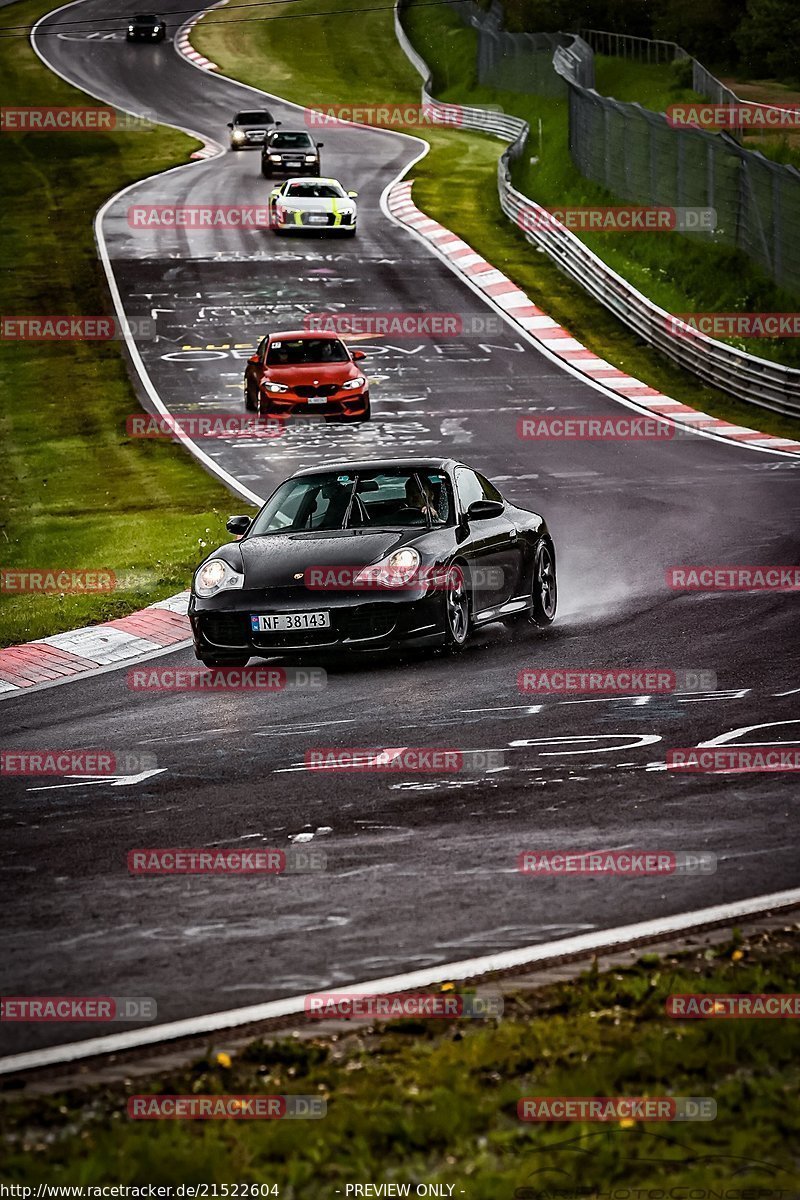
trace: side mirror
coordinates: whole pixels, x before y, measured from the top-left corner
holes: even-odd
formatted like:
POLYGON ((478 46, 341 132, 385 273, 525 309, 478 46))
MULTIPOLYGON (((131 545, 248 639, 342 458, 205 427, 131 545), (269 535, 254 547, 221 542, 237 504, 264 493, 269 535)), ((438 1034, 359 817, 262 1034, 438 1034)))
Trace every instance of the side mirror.
POLYGON ((260 363, 260 358, 258 352, 249 357, 248 362, 251 363, 260 363))
POLYGON ((347 195, 351 198, 355 198, 359 195, 357 191, 348 191, 347 195))
POLYGON ((226 530, 236 536, 241 536, 246 533, 251 523, 251 518, 245 515, 235 515, 228 518, 226 525, 226 530))
POLYGON ((317 141, 316 145, 318 149, 322 148, 324 146, 324 142, 320 142, 322 141, 318 142, 317 141))
POLYGON ((478 500, 469 505, 466 516, 471 520, 484 520, 493 518, 502 515, 505 506, 502 502, 490 500, 478 500))
POLYGON ((357 349, 353 350, 351 356, 354 361, 361 361, 367 357, 365 352, 357 349))
POLYGON ((229 129, 233 129, 233 123, 228 121, 227 126, 229 129))
POLYGON ((282 121, 279 120, 274 122, 275 127, 281 126, 282 125, 282 121))

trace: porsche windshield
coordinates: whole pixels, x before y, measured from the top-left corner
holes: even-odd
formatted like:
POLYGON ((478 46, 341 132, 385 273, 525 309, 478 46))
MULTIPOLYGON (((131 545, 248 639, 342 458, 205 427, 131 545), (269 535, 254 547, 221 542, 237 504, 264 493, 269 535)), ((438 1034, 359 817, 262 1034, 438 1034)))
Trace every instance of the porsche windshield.
POLYGON ((265 365, 273 367, 304 365, 325 365, 331 363, 344 363, 350 361, 347 349, 341 341, 335 338, 317 338, 280 339, 270 342, 265 365))
POLYGON ((288 480, 280 486, 256 518, 246 537, 318 531, 415 527, 422 529, 450 524, 453 510, 448 479, 441 471, 378 471, 342 473, 325 473, 288 480))

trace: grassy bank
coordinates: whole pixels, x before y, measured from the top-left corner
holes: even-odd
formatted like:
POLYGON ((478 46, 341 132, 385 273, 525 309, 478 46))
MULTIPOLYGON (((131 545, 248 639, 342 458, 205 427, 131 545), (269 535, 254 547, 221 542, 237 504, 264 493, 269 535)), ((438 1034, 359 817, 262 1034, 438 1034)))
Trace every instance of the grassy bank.
MULTIPOLYGON (((431 153, 414 168, 415 200, 423 209, 465 239, 518 283, 547 311, 600 356, 681 401, 726 419, 787 436, 798 435, 798 422, 734 400, 674 367, 627 331, 604 309, 564 276, 544 255, 536 252, 502 214, 496 192, 496 164, 502 147, 498 140, 464 132, 413 129, 430 143, 431 153)), ((420 80, 397 46, 391 12, 371 11, 334 21, 314 16, 314 0, 298 0, 270 9, 271 20, 241 24, 223 9, 210 13, 193 34, 193 43, 227 74, 304 104, 418 102, 420 80), (370 46, 370 55, 354 53, 354 44, 370 46)), ((411 9, 406 24, 420 50, 441 75, 439 93, 448 98, 529 107, 523 114, 536 119, 535 104, 545 113, 543 164, 558 151, 556 137, 564 137, 565 121, 561 111, 548 123, 546 102, 476 88, 473 35, 446 6, 411 9)), ((703 294, 703 299, 681 291, 660 267, 620 259, 618 268, 645 291, 658 288, 660 300, 677 311, 727 307, 703 294)), ((694 250, 683 238, 677 240, 674 276, 681 279, 694 250)), ((729 257, 732 281, 744 279, 737 256, 729 257)), ((706 276, 700 263, 689 275, 705 288, 706 276)), ((568 162, 562 168, 572 172, 576 187, 589 188, 568 162)), ((356 7, 372 8, 367 0, 358 0, 356 7)), ((624 240, 638 243, 642 235, 624 240)))
POLYGON ((471 1200, 608 1194, 609 1188, 657 1188, 662 1197, 672 1188, 712 1188, 710 1195, 748 1196, 739 1189, 769 1187, 774 1197, 791 1195, 800 1183, 796 1152, 800 1113, 793 1102, 800 1082, 800 1031, 796 1020, 678 1020, 665 1017, 665 998, 672 993, 792 992, 800 969, 800 926, 666 958, 646 953, 632 966, 506 997, 504 1015, 492 1020, 409 1020, 352 1029, 344 1021, 339 1035, 254 1043, 233 1053, 220 1040, 191 1066, 159 1075, 26 1100, 9 1093, 0 1104, 7 1183, 258 1183, 274 1185, 287 1200, 321 1200, 345 1195, 346 1184, 388 1182, 449 1184, 471 1200), (517 1116, 517 1101, 524 1096, 664 1096, 707 1096, 717 1102, 717 1118, 706 1122, 522 1123, 517 1116), (327 1116, 317 1121, 132 1121, 126 1116, 129 1095, 146 1094, 312 1095, 327 1100, 327 1116))
MULTIPOLYGON (((528 154, 514 166, 514 184, 524 193, 547 207, 620 204, 625 200, 580 175, 569 155, 569 133, 566 101, 496 91, 476 85, 474 65, 477 34, 446 7, 411 6, 406 19, 407 30, 434 72, 436 97, 453 101, 497 104, 530 122, 532 133, 528 154)), ((800 299, 774 285, 744 254, 725 246, 671 233, 625 235, 580 233, 581 240, 640 291, 668 312, 795 312, 800 299)), ((669 65, 653 66, 597 55, 597 91, 623 101, 637 100, 654 112, 698 97, 683 85, 681 74, 669 65)), ((797 339, 729 338, 728 343, 756 355, 800 368, 800 346, 797 339)), ((759 414, 755 424, 765 425, 759 414)))
MULTIPOLYGON (((0 643, 9 644, 120 616, 185 587, 201 552, 200 541, 223 536, 223 521, 231 502, 229 495, 175 445, 131 440, 125 434, 125 417, 139 408, 117 343, 4 341, 0 365, 0 380, 4 393, 0 455, 3 476, 0 525, 0 567, 18 569, 107 569, 134 579, 124 590, 94 595, 0 595, 0 643)), ((0 248, 6 266, 2 276, 0 309, 5 316, 99 315, 110 311, 103 273, 96 256, 92 225, 95 211, 108 196, 130 182, 186 160, 197 143, 181 133, 160 129, 146 132, 110 133, 3 133, 3 220, 0 226, 0 248)), ((0 39, 3 105, 70 106, 97 103, 62 82, 41 64, 25 37, 0 39)), ((52 0, 33 0, 1 10, 0 29, 31 23, 52 7, 52 0)))

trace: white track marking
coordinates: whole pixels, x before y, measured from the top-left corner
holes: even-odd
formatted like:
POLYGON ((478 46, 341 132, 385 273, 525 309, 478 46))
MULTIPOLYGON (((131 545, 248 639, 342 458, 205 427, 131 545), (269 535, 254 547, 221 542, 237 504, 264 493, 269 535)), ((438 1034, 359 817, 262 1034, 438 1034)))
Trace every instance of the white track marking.
MULTIPOLYGON (((550 942, 449 963, 348 985, 348 990, 374 994, 386 994, 433 986, 441 982, 471 979, 491 973, 545 963, 555 959, 572 958, 616 951, 633 943, 656 940, 682 932, 800 905, 800 889, 792 889, 605 930, 599 930, 550 942)), ((142 1028, 0 1058, 0 1075, 71 1062, 100 1055, 159 1044, 181 1038, 194 1037, 277 1018, 299 1016, 305 1012, 306 994, 186 1019, 148 1028, 142 1028)))

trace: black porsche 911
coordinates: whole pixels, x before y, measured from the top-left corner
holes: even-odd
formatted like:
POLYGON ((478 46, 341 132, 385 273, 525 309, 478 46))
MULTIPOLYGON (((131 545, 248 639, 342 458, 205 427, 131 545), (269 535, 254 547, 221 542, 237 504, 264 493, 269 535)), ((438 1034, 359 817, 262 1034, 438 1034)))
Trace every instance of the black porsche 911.
POLYGON ((379 651, 396 645, 462 647, 472 629, 494 621, 550 625, 556 613, 556 574, 554 546, 543 516, 511 505, 483 475, 452 459, 412 459, 397 461, 346 462, 300 470, 280 485, 255 517, 233 516, 226 527, 237 539, 212 552, 194 574, 189 608, 196 655, 206 666, 242 666, 251 656, 268 657, 330 651, 379 651))
POLYGON ((166 35, 166 24, 157 16, 153 14, 136 14, 129 19, 126 32, 126 41, 131 42, 141 41, 150 42, 158 42, 163 41, 166 35))

